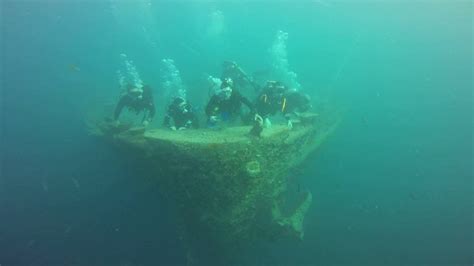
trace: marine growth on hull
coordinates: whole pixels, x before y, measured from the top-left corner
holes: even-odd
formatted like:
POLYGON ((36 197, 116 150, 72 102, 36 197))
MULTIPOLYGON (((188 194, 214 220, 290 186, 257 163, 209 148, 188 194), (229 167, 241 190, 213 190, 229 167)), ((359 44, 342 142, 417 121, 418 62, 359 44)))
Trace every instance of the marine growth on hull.
POLYGON ((302 239, 304 235, 304 219, 312 201, 312 194, 308 191, 302 192, 298 202, 288 207, 286 195, 289 185, 289 177, 296 174, 304 161, 326 138, 335 128, 337 121, 321 114, 309 113, 301 113, 291 130, 285 125, 277 125, 263 129, 259 137, 252 134, 252 126, 238 126, 215 129, 202 129, 175 131, 164 128, 148 129, 104 122, 97 123, 93 132, 120 149, 124 155, 138 157, 146 170, 147 178, 152 179, 160 188, 162 193, 178 208, 177 212, 181 230, 180 234, 189 250, 189 256, 197 260, 205 250, 213 250, 216 256, 226 262, 234 261, 238 250, 251 246, 255 241, 270 240, 289 237, 302 239), (202 242, 206 242, 206 247, 202 247, 202 242))

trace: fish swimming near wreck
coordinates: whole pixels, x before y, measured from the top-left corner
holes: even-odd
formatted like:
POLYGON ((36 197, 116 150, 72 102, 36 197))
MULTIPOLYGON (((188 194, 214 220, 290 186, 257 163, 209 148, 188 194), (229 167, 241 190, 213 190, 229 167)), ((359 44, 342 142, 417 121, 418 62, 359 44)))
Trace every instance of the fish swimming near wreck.
POLYGON ((81 70, 77 65, 73 64, 69 64, 68 67, 68 69, 72 72, 80 72, 81 70))

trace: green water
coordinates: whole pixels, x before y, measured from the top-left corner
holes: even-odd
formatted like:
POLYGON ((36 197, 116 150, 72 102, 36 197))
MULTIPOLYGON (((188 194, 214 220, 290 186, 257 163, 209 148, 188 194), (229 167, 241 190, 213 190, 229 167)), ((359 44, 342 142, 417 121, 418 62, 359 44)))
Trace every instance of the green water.
POLYGON ((288 71, 295 72, 302 91, 311 95, 315 104, 328 103, 344 111, 343 121, 337 131, 302 168, 304 174, 296 183, 313 193, 313 205, 305 222, 305 239, 301 242, 282 241, 267 245, 244 260, 250 265, 473 265, 473 255, 472 60, 472 1, 215 1, 7 1, 1 2, 1 80, 2 164, 0 183, 0 265, 178 265, 185 262, 184 249, 174 233, 173 211, 155 191, 145 190, 132 181, 136 174, 115 152, 87 136, 83 120, 97 106, 108 108, 114 105, 120 92, 116 71, 123 68, 122 52, 132 61, 141 79, 155 89, 158 117, 151 126, 159 127, 168 97, 163 90, 163 58, 173 59, 191 101, 201 111, 207 100, 207 75, 220 76, 222 60, 235 60, 249 73, 268 75, 276 58, 271 48, 279 30, 288 33, 285 50, 288 71))

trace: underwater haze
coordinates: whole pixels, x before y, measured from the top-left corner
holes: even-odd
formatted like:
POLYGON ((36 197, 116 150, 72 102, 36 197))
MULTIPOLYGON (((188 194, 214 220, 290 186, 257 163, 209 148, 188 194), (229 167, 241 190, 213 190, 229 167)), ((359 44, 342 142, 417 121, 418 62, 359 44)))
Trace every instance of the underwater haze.
POLYGON ((176 233, 175 209, 159 192, 159 187, 148 185, 140 179, 140 171, 117 150, 90 135, 85 120, 99 109, 112 110, 120 94, 120 82, 147 83, 154 89, 158 115, 151 126, 159 128, 169 95, 184 93, 202 113, 207 99, 206 77, 219 76, 223 60, 234 60, 258 81, 277 77, 294 87, 311 95, 314 105, 330 103, 343 111, 343 119, 334 133, 305 163, 294 185, 312 191, 313 203, 305 220, 305 235, 302 241, 283 240, 267 244, 242 260, 244 265, 473 265, 473 68, 473 2, 468 0, 393 0, 333 1, 329 0, 239 1, 66 0, 5 0, 0 3, 1 142, 0 185, 0 265, 186 265, 186 251, 176 233))

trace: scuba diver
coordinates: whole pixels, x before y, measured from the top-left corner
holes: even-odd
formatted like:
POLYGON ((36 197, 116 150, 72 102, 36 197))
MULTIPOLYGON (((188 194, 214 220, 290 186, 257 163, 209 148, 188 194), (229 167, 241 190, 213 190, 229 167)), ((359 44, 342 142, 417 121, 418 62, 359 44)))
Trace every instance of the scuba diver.
POLYGON ((120 115, 123 108, 128 107, 130 111, 135 111, 137 115, 142 111, 144 111, 144 116, 142 120, 142 125, 146 126, 151 122, 156 112, 152 93, 152 89, 147 85, 140 87, 135 86, 128 84, 126 91, 121 97, 115 109, 114 115, 114 119, 118 124, 118 119, 120 115))
POLYGON ((224 61, 222 65, 223 69, 222 75, 221 76, 221 80, 223 80, 227 78, 231 78, 233 80, 234 84, 237 88, 242 88, 245 86, 249 85, 255 89, 255 91, 259 91, 260 90, 260 86, 248 75, 243 71, 243 69, 234 62, 230 61, 224 61))
POLYGON ((233 86, 233 82, 231 78, 227 78, 222 81, 220 90, 215 93, 211 98, 208 103, 205 109, 206 114, 208 117, 208 122, 209 126, 213 126, 219 121, 229 121, 231 122, 235 120, 236 116, 240 115, 242 103, 246 105, 253 112, 253 106, 251 102, 246 98, 239 93, 233 86))
POLYGON ((258 97, 255 105, 257 114, 262 118, 264 127, 270 127, 271 123, 269 117, 274 115, 279 112, 283 114, 287 122, 288 127, 291 129, 293 125, 291 120, 292 114, 299 112, 303 112, 307 111, 311 108, 310 99, 308 95, 292 89, 289 89, 279 81, 268 81, 266 85, 258 97))
POLYGON ((173 130, 182 130, 192 128, 198 128, 199 126, 197 117, 193 111, 191 104, 182 97, 176 97, 169 106, 164 118, 163 124, 164 126, 173 130), (172 127, 171 120, 173 120, 174 124, 172 127))

